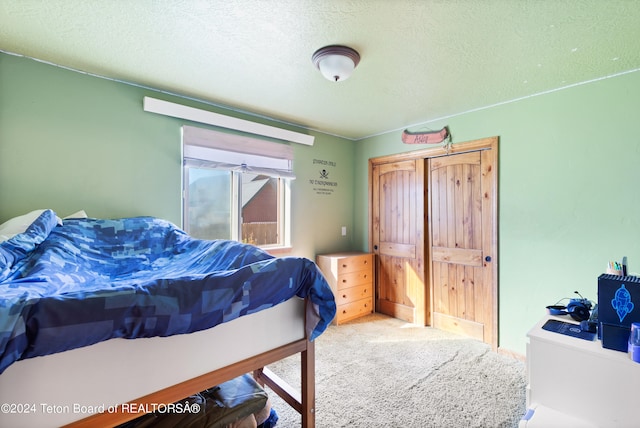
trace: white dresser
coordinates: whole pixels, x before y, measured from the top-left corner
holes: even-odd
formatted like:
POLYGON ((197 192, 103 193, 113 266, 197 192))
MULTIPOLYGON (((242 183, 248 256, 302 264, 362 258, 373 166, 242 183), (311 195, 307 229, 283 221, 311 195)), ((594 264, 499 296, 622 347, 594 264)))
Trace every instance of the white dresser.
POLYGON ((547 316, 528 332, 527 357, 527 405, 529 413, 520 423, 520 428, 545 427, 613 427, 617 428, 640 427, 640 364, 631 360, 626 353, 603 348, 599 340, 589 341, 541 329, 542 325, 550 318, 575 323, 569 316, 547 316))

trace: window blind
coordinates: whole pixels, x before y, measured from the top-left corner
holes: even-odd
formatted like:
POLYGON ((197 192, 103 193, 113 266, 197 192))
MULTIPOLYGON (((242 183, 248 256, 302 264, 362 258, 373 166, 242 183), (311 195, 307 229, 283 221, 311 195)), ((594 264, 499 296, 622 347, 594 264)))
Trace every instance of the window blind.
POLYGON ((258 139, 242 135, 231 134, 189 126, 183 126, 183 159, 186 166, 232 170, 293 179, 295 178, 292 167, 293 159, 293 148, 288 145, 258 139))

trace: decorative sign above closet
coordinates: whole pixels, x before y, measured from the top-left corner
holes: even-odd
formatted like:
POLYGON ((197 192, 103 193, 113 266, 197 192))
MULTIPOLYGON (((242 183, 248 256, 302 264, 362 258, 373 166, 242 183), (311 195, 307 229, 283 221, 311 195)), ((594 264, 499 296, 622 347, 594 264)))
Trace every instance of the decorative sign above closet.
POLYGON ((411 132, 405 129, 402 135, 402 142, 406 144, 437 144, 443 142, 447 138, 451 139, 451 136, 449 132, 448 127, 445 127, 438 131, 411 132))

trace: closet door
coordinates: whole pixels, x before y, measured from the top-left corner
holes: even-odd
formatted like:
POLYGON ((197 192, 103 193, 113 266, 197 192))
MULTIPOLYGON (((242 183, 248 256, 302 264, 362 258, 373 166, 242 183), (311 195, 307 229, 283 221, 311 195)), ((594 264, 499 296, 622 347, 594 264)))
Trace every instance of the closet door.
POLYGON ((453 331, 485 341, 497 349, 498 339, 497 218, 498 137, 484 139, 370 159, 369 163, 370 191, 370 250, 376 254, 376 311, 420 325, 428 325, 453 331))
POLYGON ((492 344, 496 343, 496 318, 495 261, 494 224, 495 188, 493 161, 491 149, 448 156, 435 157, 428 160, 430 231, 429 259, 433 297, 433 326, 467 335, 492 344))
POLYGON ((424 159, 413 159, 404 161, 374 164, 372 170, 372 238, 373 250, 376 255, 376 311, 423 326, 429 324, 426 297, 424 254, 424 159))

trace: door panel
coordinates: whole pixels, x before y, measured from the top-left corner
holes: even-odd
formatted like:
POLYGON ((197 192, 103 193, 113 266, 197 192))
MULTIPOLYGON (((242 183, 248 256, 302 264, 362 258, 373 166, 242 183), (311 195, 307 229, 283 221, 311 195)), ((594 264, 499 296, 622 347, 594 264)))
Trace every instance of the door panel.
POLYGON ((422 159, 374 165, 372 173, 373 186, 372 197, 372 240, 376 256, 377 277, 376 287, 376 311, 420 325, 426 325, 426 301, 424 263, 424 161, 422 159))
POLYGON ((486 168, 492 170, 491 165, 482 165, 489 160, 481 150, 462 154, 429 159, 429 206, 431 231, 430 252, 431 279, 434 305, 433 322, 434 327, 455 331, 486 341, 493 338, 494 325, 493 266, 484 258, 493 254, 490 240, 484 239, 484 234, 492 234, 492 205, 484 202, 484 198, 492 198, 491 186, 483 188, 489 184, 484 178, 486 168))
POLYGON ((436 262, 451 263, 473 266, 482 266, 482 251, 474 249, 466 249, 442 247, 434 247, 432 249, 432 260, 436 262))

